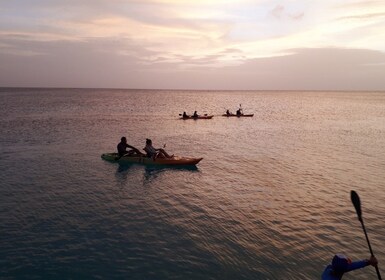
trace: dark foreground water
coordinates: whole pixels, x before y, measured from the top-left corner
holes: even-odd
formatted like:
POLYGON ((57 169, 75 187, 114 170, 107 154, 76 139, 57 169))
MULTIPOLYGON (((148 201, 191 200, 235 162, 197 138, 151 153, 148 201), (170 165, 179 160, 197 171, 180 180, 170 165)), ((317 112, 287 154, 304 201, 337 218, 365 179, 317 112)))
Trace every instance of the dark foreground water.
MULTIPOLYGON (((366 226, 383 275, 385 269, 385 93, 342 92, 214 92, 65 89, 0 89, 0 278, 65 279, 318 279, 335 252, 342 252, 355 259, 369 257, 363 233, 350 200, 350 190, 356 190, 361 198, 366 226), (167 145, 166 150, 177 155, 205 158, 194 168, 154 168, 138 165, 119 165, 103 161, 99 156, 105 152, 113 152, 121 136, 126 136, 130 144, 142 148, 146 138, 152 138, 155 146, 167 145), (212 120, 179 120, 177 115, 185 110, 216 115, 212 120), (253 118, 227 118, 219 116, 228 108, 234 111, 241 103, 245 113, 255 113, 253 118)), ((369 267, 350 274, 350 279, 376 279, 374 269, 369 267)))

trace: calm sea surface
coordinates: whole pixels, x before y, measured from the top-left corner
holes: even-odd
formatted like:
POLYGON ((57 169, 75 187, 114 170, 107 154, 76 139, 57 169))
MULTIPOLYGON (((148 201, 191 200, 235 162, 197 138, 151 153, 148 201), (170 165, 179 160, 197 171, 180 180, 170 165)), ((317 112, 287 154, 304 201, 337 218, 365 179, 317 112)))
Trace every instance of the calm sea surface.
MULTIPOLYGON (((74 89, 0 89, 0 278, 63 279, 318 279, 335 252, 345 253, 354 259, 367 258, 369 254, 364 235, 350 200, 350 190, 355 190, 360 194, 365 224, 383 276, 385 269, 385 92, 257 92, 169 91, 74 89), (166 145, 167 151, 176 155, 205 158, 194 168, 157 168, 138 165, 121 165, 103 161, 99 156, 106 152, 114 152, 121 136, 126 136, 130 144, 142 149, 146 138, 152 138, 155 147, 166 145), (178 113, 195 111, 216 115, 210 120, 179 120, 178 113), (255 113, 253 118, 227 118, 219 116, 228 108, 234 112, 240 103, 245 113, 255 113)), ((350 279, 376 279, 375 269, 369 267, 349 274, 350 279)))

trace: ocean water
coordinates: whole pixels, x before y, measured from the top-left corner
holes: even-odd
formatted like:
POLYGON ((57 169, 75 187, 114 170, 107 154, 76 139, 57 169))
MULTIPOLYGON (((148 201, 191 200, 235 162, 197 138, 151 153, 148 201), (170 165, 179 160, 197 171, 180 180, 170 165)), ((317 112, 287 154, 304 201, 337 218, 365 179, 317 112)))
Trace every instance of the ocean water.
MULTIPOLYGON (((59 279, 318 279, 335 253, 344 253, 355 260, 368 257, 369 253, 362 229, 350 200, 350 190, 356 190, 361 198, 364 220, 373 249, 379 261, 380 271, 385 274, 385 92, 276 92, 116 90, 98 89, 10 89, 2 88, 0 95, 0 279, 59 279), (194 168, 161 168, 138 165, 121 165, 104 161, 99 156, 106 152, 114 152, 121 136, 126 136, 130 144, 142 149, 146 138, 152 138, 155 147, 165 147, 167 151, 176 155, 205 158, 194 168), (180 120, 178 113, 195 111, 216 115, 210 120, 180 120), (227 118, 219 116, 228 108, 234 112, 241 103, 245 113, 254 113, 254 118, 227 118)), ((349 279, 376 279, 375 269, 369 267, 350 273, 349 279)))

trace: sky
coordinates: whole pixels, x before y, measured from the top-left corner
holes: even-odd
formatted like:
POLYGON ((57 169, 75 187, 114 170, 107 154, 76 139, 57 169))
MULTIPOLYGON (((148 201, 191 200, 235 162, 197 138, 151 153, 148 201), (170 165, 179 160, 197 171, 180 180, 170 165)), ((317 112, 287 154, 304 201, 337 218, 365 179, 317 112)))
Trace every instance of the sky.
POLYGON ((181 0, 0 0, 0 87, 65 87, 222 90, 332 90, 385 91, 385 0, 324 0, 320 1, 298 0, 277 1, 273 0, 193 0, 189 1, 181 0))

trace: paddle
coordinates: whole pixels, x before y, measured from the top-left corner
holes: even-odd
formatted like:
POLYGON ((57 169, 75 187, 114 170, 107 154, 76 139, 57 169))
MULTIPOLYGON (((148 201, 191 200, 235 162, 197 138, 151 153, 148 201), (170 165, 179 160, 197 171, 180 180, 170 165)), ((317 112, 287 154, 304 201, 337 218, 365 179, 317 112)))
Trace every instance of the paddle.
POLYGON ((125 154, 119 155, 119 153, 117 157, 115 157, 115 161, 118 161, 119 160, 127 154, 125 154))
MULTIPOLYGON (((128 155, 128 153, 126 153, 122 155, 118 155, 115 159, 115 161, 117 161, 121 159, 123 157, 128 155)), ((139 153, 140 153, 140 152, 139 151, 139 153)))
MULTIPOLYGON (((367 241, 371 256, 373 257, 374 256, 370 243, 366 230, 364 224, 362 217, 362 215, 360 199, 358 195, 355 191, 352 190, 351 193, 351 200, 354 206, 359 220, 361 224, 367 241)), ((378 266, 375 266, 378 278, 380 280, 382 279, 379 271, 378 266)))
POLYGON ((121 159, 121 158, 126 156, 130 156, 134 155, 133 151, 134 152, 139 156, 144 156, 144 154, 140 152, 137 148, 133 147, 134 146, 127 145, 127 147, 131 149, 130 151, 126 151, 124 154, 120 155, 118 154, 116 158, 115 156, 115 161, 117 161, 121 159))

